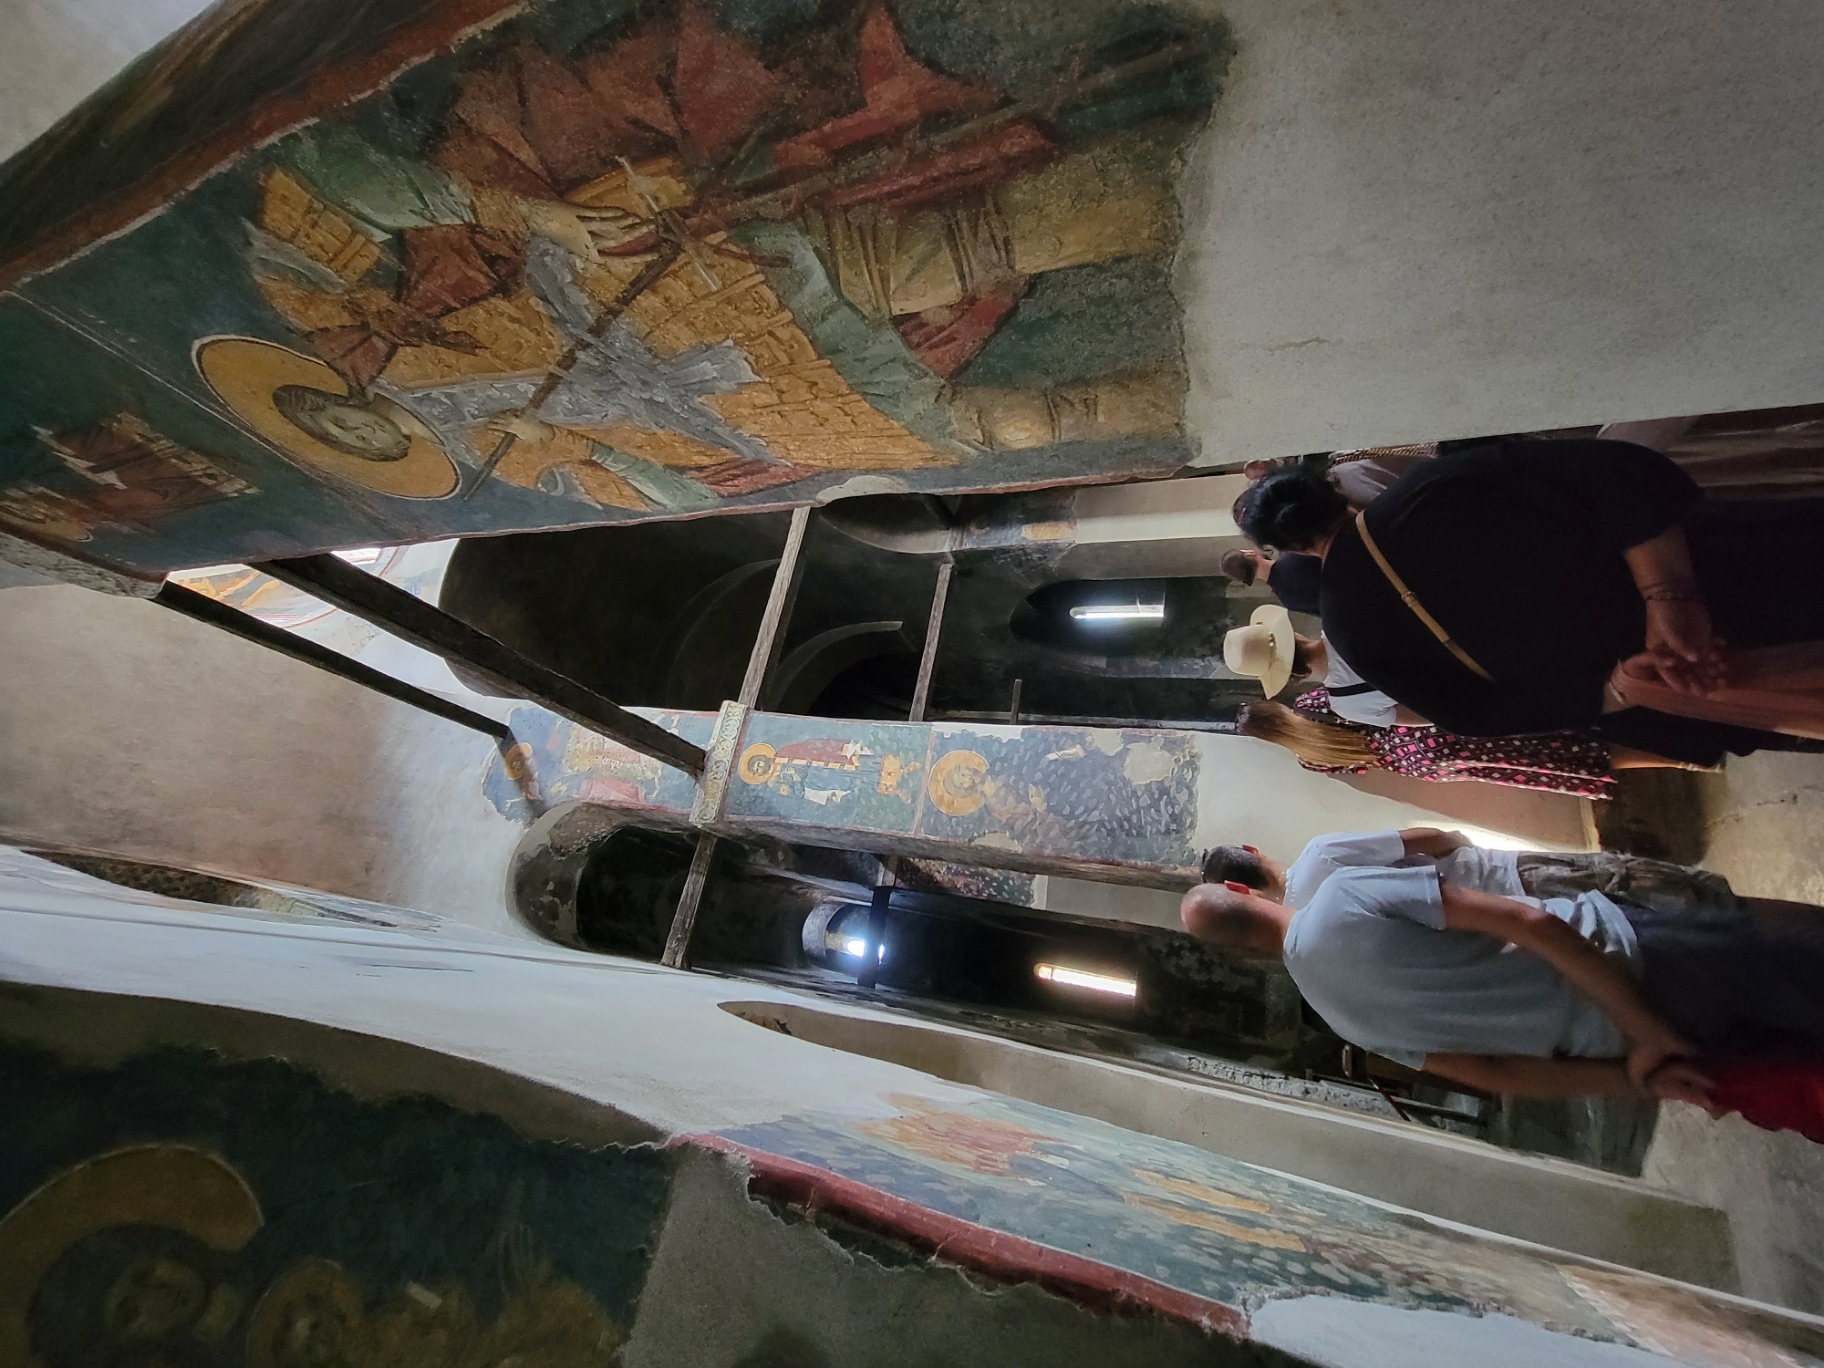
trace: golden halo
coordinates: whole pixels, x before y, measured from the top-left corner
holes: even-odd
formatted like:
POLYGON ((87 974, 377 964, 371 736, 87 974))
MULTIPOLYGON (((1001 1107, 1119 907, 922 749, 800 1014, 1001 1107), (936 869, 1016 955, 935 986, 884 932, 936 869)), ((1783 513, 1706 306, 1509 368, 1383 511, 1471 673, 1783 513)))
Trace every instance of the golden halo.
POLYGON ((744 750, 740 758, 738 769, 743 781, 750 784, 764 784, 774 777, 780 767, 774 747, 766 743, 755 743, 744 750))
POLYGON ((285 385, 302 385, 343 396, 351 392, 342 378, 325 363, 270 342, 245 337, 214 337, 197 343, 194 364, 210 387, 240 420, 305 468, 394 497, 427 499, 447 497, 459 487, 459 470, 439 444, 419 434, 410 434, 407 455, 396 461, 374 462, 342 452, 308 434, 288 420, 273 403, 274 393, 285 385))
POLYGON ((153 1225, 186 1232, 215 1250, 234 1251, 246 1244, 263 1224, 258 1201, 239 1173, 216 1155, 184 1145, 147 1145, 101 1155, 64 1171, 31 1193, 0 1220, 0 1364, 35 1365, 38 1361, 29 1348, 28 1307, 41 1279, 66 1249, 81 1239, 109 1226, 131 1224, 153 1225))
POLYGON ((952 816, 966 816, 978 810, 987 800, 983 787, 988 771, 988 761, 981 754, 971 750, 959 749, 946 754, 933 763, 927 785, 928 795, 940 811, 952 816))

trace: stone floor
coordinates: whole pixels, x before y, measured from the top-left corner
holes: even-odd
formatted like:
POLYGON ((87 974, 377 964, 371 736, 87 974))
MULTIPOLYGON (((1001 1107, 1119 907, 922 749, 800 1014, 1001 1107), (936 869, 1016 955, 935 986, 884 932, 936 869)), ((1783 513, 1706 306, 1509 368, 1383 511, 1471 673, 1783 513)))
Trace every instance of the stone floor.
MULTIPOLYGON (((1790 1134, 1762 1132, 1735 1117, 1716 1123, 1695 1109, 1674 1104, 1664 1107, 1644 1168, 1646 1179, 1729 1212, 1746 1295, 1812 1312, 1824 1312, 1824 1148, 1790 1134)), ((1703 864, 1725 874, 1741 892, 1824 903, 1824 756, 1768 753, 1732 760, 1722 775, 1704 778, 1695 789, 1706 842, 1703 864)))

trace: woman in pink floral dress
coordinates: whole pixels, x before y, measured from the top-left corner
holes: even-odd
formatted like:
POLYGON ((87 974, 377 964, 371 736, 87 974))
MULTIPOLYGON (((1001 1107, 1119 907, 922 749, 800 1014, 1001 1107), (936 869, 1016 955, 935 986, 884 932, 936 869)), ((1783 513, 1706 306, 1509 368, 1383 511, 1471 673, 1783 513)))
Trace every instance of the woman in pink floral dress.
POLYGON ((1658 757, 1615 748, 1572 731, 1505 737, 1469 737, 1421 726, 1368 727, 1343 721, 1330 711, 1327 691, 1319 687, 1300 696, 1292 707, 1265 701, 1246 705, 1237 717, 1237 731, 1288 747, 1306 768, 1327 773, 1363 773, 1375 768, 1431 782, 1477 781, 1598 799, 1612 797, 1615 768, 1682 766, 1658 757))

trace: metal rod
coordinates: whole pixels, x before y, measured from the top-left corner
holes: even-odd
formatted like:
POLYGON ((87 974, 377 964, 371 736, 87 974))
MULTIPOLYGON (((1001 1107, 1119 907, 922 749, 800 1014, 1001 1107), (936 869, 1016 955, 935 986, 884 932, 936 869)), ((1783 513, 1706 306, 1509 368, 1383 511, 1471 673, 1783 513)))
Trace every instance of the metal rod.
POLYGON ((512 743, 514 734, 505 724, 384 673, 329 648, 272 625, 221 602, 169 580, 164 583, 151 601, 196 620, 201 621, 414 707, 486 735, 499 742, 512 743))
POLYGON ((251 567, 367 621, 408 642, 459 664, 494 686, 527 699, 627 747, 698 776, 702 773, 706 759, 704 750, 531 659, 412 594, 326 553, 259 564, 251 567))
POLYGON ((802 551, 812 510, 809 505, 794 508, 781 559, 776 568, 769 596, 740 689, 737 701, 749 707, 758 705, 768 675, 778 660, 802 577, 802 551))
POLYGON ((1007 720, 1010 724, 1017 725, 1021 720, 1021 711, 1020 707, 1023 682, 1021 678, 1016 678, 1013 683, 1009 711, 1007 720))
POLYGON ((908 721, 921 722, 925 720, 930 688, 954 565, 951 560, 945 559, 939 564, 930 612, 908 721))
POLYGON ((710 866, 718 843, 716 836, 705 831, 699 835, 661 961, 665 966, 682 969, 688 967, 688 950, 710 866))

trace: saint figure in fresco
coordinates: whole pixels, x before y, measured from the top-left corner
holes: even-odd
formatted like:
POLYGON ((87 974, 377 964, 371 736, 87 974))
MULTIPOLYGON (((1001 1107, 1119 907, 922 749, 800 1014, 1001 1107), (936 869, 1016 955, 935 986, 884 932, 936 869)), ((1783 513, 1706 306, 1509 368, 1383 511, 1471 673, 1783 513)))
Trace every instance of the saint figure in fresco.
POLYGON ((31 483, 0 490, 0 525, 57 541, 87 541, 97 527, 153 534, 165 516, 257 492, 253 486, 201 455, 164 436, 133 414, 121 413, 91 427, 64 431, 38 430, 39 445, 85 482, 79 489, 31 483))
POLYGON ((1146 368, 1060 387, 968 386, 963 370, 1015 316, 1035 277, 1069 268, 1170 253, 1174 141, 1159 120, 1208 107, 1207 54, 1183 39, 1153 40, 1018 100, 988 83, 946 77, 911 56, 886 5, 849 6, 774 54, 723 30, 692 0, 560 53, 526 37, 508 39, 466 69, 419 151, 388 149, 345 124, 323 123, 291 139, 264 176, 249 260, 263 294, 340 380, 316 400, 287 399, 280 414, 314 441, 361 460, 404 459, 415 425, 470 471, 612 507, 684 510, 836 470, 915 470, 1003 450, 1176 431, 1181 388, 1175 372, 1146 368))

